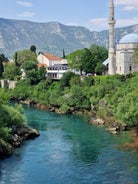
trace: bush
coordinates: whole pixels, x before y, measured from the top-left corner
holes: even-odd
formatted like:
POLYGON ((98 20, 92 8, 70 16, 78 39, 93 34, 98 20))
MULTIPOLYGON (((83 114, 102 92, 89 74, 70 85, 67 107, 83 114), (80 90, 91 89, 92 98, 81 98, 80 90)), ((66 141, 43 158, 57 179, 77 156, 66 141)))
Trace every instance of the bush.
POLYGON ((65 113, 66 113, 70 110, 70 106, 64 103, 61 105, 61 110, 65 113))
POLYGON ((6 126, 10 128, 11 127, 13 126, 11 125, 19 126, 23 125, 25 123, 25 119, 23 115, 21 114, 21 110, 17 110, 19 109, 15 106, 2 105, 1 107, 0 116, 0 122, 3 122, 6 126))
POLYGON ((72 72, 66 72, 65 74, 64 72, 62 79, 61 77, 60 83, 62 87, 62 88, 67 87, 71 86, 70 85, 70 82, 71 78, 75 76, 76 75, 72 72))
POLYGON ((84 109, 82 108, 86 109, 90 109, 90 102, 86 95, 86 91, 83 90, 83 87, 82 87, 78 85, 75 85, 71 87, 71 95, 70 104, 69 102, 70 106, 71 106, 75 107, 79 109, 84 109))
POLYGON ((25 118, 22 113, 23 111, 22 107, 20 106, 22 105, 15 105, 14 107, 12 106, 4 105, 0 105, 0 110, 1 108, 0 113, 0 138, 2 138, 4 140, 8 139, 9 135, 9 134, 11 130, 15 125, 15 127, 17 126, 21 126, 25 124, 25 118))
POLYGON ((7 91, 1 88, 0 89, 0 105, 3 104, 7 104, 9 102, 10 98, 9 92, 8 94, 7 91))
POLYGON ((29 83, 30 83, 30 81, 25 79, 23 80, 21 80, 16 83, 16 87, 11 91, 11 96, 15 98, 24 100, 30 97, 31 95, 31 89, 32 89, 29 83))

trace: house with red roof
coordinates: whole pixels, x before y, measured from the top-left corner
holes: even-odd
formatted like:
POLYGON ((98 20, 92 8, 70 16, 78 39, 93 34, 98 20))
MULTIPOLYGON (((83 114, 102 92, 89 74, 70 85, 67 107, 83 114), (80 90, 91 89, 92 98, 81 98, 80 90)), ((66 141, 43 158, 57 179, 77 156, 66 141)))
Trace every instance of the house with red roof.
POLYGON ((62 77, 65 72, 69 71, 68 64, 67 65, 67 60, 59 57, 52 54, 40 52, 39 53, 37 58, 38 62, 38 67, 43 66, 45 67, 47 72, 47 76, 53 79, 57 79, 58 80, 62 77))

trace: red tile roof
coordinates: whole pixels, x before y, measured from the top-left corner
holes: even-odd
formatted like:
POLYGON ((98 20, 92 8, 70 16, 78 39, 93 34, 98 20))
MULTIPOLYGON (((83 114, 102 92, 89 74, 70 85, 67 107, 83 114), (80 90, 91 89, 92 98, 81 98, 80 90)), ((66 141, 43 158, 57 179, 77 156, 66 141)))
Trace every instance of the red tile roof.
POLYGON ((61 61, 63 59, 59 57, 52 54, 43 54, 46 58, 50 60, 54 60, 61 61))

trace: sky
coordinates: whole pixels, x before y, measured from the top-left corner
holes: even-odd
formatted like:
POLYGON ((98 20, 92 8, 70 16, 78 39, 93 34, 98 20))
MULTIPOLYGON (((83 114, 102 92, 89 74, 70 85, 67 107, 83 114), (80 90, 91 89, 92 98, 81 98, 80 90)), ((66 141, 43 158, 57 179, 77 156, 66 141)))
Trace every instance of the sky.
MULTIPOLYGON (((81 26, 85 27, 92 31, 99 31, 103 30, 108 29, 109 6, 109 0, 0 0, 0 18, 4 18, 22 20, 27 20, 35 22, 43 22, 43 23, 56 21, 66 25, 81 26)), ((123 27, 131 25, 138 24, 138 0, 114 0, 115 7, 115 11, 116 27, 123 27)))

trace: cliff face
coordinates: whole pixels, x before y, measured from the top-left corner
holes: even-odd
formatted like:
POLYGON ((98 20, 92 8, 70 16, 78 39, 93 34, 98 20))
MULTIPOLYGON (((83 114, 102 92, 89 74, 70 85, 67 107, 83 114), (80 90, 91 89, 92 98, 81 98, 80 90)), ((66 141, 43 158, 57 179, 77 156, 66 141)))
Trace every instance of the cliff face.
MULTIPOLYGON (((68 26, 61 24, 57 22, 41 23, 30 22, 28 21, 16 20, 4 19, 0 18, 0 53, 4 53, 6 56, 10 56, 11 57, 15 52, 16 51, 25 49, 29 49, 31 45, 35 45, 36 46, 38 51, 43 50, 47 52, 53 53, 57 55, 62 56, 63 47, 67 54, 74 51, 75 50, 83 48, 88 47, 93 44, 103 45, 103 46, 107 45, 108 39, 108 30, 100 31, 102 32, 91 31, 85 28, 86 27, 74 26, 68 26)), ((127 27, 121 28, 116 29, 116 42, 123 36, 129 33, 138 33, 138 25, 135 25, 127 27)))

